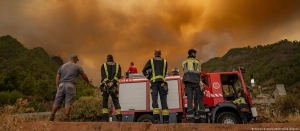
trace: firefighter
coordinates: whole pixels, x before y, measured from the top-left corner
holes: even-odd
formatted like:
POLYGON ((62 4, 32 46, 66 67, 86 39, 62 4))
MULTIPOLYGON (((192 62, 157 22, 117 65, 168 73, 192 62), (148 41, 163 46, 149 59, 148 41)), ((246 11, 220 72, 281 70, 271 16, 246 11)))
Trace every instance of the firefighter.
POLYGON ((159 123, 160 119, 158 104, 158 94, 159 92, 161 102, 162 110, 163 123, 169 123, 169 114, 167 102, 168 86, 165 78, 167 71, 168 65, 166 59, 161 58, 161 51, 158 49, 156 49, 154 53, 155 57, 150 59, 146 64, 143 69, 143 75, 149 79, 151 83, 151 90, 152 104, 153 110, 154 124, 155 124, 159 123), (149 71, 149 70, 151 70, 150 74, 149 71))
POLYGON ((200 81, 201 65, 200 61, 196 59, 197 51, 193 49, 190 49, 188 52, 188 57, 184 62, 183 60, 182 65, 184 73, 182 80, 182 81, 185 85, 185 94, 187 97, 188 104, 187 102, 188 109, 187 111, 188 117, 188 122, 194 122, 194 114, 197 114, 199 115, 202 120, 206 119, 205 108, 203 102, 203 92, 200 87, 200 81), (192 105, 194 90, 195 92, 195 96, 194 96, 197 100, 197 105, 196 103, 197 108, 194 109, 196 109, 196 113, 194 111, 193 105, 192 105))
POLYGON ((249 111, 250 112, 248 104, 246 102, 243 93, 244 95, 243 89, 239 89, 238 92, 238 98, 232 102, 234 103, 232 104, 236 104, 239 110, 240 117, 242 118, 243 122, 243 124, 247 124, 248 122, 246 115, 249 111))
POLYGON ((119 101, 119 93, 117 87, 119 78, 121 78, 121 66, 117 63, 115 63, 112 55, 108 55, 107 58, 107 62, 102 65, 101 69, 101 73, 102 81, 101 79, 100 89, 102 93, 103 99, 102 115, 102 119, 104 122, 108 122, 109 121, 108 106, 108 99, 110 95, 111 97, 116 110, 116 113, 117 121, 121 122, 122 120, 121 107, 119 101))

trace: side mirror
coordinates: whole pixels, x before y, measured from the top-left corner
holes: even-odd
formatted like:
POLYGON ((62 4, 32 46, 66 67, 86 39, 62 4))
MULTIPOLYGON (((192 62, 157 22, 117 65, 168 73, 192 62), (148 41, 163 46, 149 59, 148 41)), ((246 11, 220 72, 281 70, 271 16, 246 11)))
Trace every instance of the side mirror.
POLYGON ((240 69, 242 73, 246 73, 245 68, 241 67, 240 68, 240 69))

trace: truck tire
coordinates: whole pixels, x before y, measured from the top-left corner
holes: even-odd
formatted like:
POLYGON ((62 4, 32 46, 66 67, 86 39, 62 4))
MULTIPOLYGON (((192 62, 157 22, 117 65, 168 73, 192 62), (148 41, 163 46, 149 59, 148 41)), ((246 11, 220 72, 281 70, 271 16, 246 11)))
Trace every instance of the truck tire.
POLYGON ((145 114, 141 116, 137 119, 137 122, 149 122, 153 123, 154 121, 154 119, 152 115, 148 114, 145 114))
POLYGON ((217 123, 232 124, 238 124, 240 123, 240 119, 233 113, 229 112, 224 112, 220 114, 217 118, 217 123))

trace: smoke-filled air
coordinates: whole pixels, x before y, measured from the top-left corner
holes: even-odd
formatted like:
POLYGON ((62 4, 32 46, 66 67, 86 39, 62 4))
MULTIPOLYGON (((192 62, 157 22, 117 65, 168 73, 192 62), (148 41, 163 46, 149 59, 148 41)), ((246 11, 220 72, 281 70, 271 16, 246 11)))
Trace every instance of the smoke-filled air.
POLYGON ((173 67, 181 68, 181 63, 187 56, 187 52, 191 47, 198 51, 197 56, 202 63, 214 57, 221 57, 231 48, 260 45, 264 45, 276 42, 283 39, 296 40, 300 40, 300 0, 294 0, 200 0, 171 0, 167 1, 155 0, 144 1, 138 0, 115 1, 109 0, 9 0, 0 0, 0 36, 5 35, 10 35, 22 43, 26 48, 42 47, 52 56, 56 55, 62 57, 65 62, 68 61, 70 55, 77 54, 80 60, 78 64, 82 66, 87 75, 94 81, 94 85, 98 85, 100 81, 100 67, 106 60, 107 54, 112 54, 115 61, 121 65, 123 73, 128 70, 130 62, 134 62, 140 72, 145 64, 154 54, 154 49, 161 49, 162 53, 162 57, 167 59, 169 63, 169 72, 173 67))

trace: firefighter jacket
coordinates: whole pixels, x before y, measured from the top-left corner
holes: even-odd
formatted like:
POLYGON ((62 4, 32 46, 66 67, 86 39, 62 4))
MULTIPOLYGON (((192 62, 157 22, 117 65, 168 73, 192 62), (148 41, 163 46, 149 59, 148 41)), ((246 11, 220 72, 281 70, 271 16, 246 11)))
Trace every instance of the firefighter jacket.
POLYGON ((184 74, 182 80, 182 82, 186 84, 186 83, 190 83, 199 84, 200 82, 201 65, 200 61, 198 60, 193 56, 189 56, 187 60, 183 61, 182 64, 184 74))
POLYGON ((114 62, 107 62, 103 64, 101 68, 101 77, 102 75, 101 85, 105 85, 110 82, 112 82, 116 84, 118 83, 119 78, 121 78, 121 68, 119 64, 114 62))
POLYGON ((245 98, 244 97, 240 97, 232 102, 234 103, 232 104, 237 104, 238 105, 242 104, 246 104, 245 98))
POLYGON ((143 75, 150 79, 151 82, 160 82, 158 81, 164 82, 166 81, 165 77, 167 72, 168 64, 166 60, 160 57, 155 57, 151 59, 146 63, 146 64, 143 69, 143 75), (150 75, 147 71, 148 70, 151 69, 152 71, 150 75))

